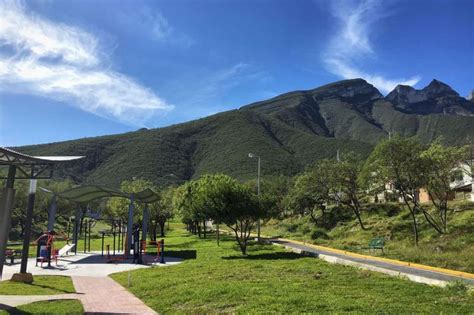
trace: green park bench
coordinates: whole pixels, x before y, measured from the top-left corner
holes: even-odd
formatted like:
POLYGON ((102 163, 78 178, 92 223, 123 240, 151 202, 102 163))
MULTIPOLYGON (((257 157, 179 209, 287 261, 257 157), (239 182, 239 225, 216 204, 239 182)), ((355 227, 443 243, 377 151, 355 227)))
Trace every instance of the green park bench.
POLYGON ((21 258, 22 252, 23 251, 19 250, 7 249, 6 252, 5 258, 10 260, 10 264, 13 265, 15 260, 15 258, 21 258))
POLYGON ((384 250, 385 241, 383 237, 374 237, 369 243, 369 250, 374 251, 377 249, 381 249, 383 254, 384 250))

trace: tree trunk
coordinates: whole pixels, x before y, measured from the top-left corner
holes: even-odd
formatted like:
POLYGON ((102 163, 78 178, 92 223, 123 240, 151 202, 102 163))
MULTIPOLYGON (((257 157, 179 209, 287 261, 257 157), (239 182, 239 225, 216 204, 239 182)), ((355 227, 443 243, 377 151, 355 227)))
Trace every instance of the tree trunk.
POLYGON ((216 225, 217 233, 217 245, 220 246, 220 239, 219 228, 219 224, 216 225))
MULTIPOLYGON (((408 198, 408 196, 404 193, 402 196, 405 203, 411 214, 412 218, 412 223, 414 235, 415 246, 418 247, 418 230, 416 218, 416 205, 412 208, 409 203, 408 198)), ((413 195, 412 201, 413 200, 415 200, 413 195)))
POLYGON ((203 227, 204 239, 208 238, 207 237, 206 221, 207 220, 203 220, 203 227))
POLYGON ((416 217, 414 211, 410 211, 412 216, 412 222, 414 234, 415 246, 418 247, 418 230, 417 226, 416 217))

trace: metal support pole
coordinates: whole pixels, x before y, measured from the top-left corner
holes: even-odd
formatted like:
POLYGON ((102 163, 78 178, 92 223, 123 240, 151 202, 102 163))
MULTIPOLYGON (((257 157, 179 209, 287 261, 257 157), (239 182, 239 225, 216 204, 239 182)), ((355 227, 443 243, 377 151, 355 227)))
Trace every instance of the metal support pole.
POLYGON ((142 240, 145 240, 146 242, 147 237, 148 227, 149 217, 149 213, 148 204, 145 204, 145 206, 143 214, 142 229, 142 240))
POLYGON ((56 196, 54 193, 52 200, 49 212, 48 213, 48 231, 53 231, 54 229, 55 219, 56 215, 57 203, 56 196))
POLYGON ((127 239, 125 251, 125 257, 129 259, 131 248, 132 250, 132 238, 133 228, 134 208, 134 196, 132 193, 130 197, 130 202, 128 215, 127 230, 127 239))
POLYGON ((81 209, 79 208, 76 209, 75 218, 74 228, 73 237, 73 241, 75 245, 74 248, 74 253, 77 254, 78 242, 79 238, 78 238, 81 213, 81 209))
MULTIPOLYGON (((259 203, 260 201, 260 170, 261 160, 259 155, 258 159, 257 182, 257 192, 259 203)), ((257 240, 259 243, 261 239, 260 228, 260 218, 258 218, 257 223, 257 240)))
POLYGON ((118 222, 118 232, 119 230, 118 237, 118 242, 117 242, 118 244, 117 249, 118 247, 118 251, 122 251, 121 243, 122 225, 122 221, 121 218, 118 222))
POLYGON ((16 171, 16 166, 10 165, 8 173, 8 178, 6 182, 6 187, 0 191, 0 281, 2 278, 3 268, 5 260, 7 242, 10 229, 11 217, 15 192, 14 188, 13 190, 16 171))
POLYGON ((162 239, 161 242, 161 252, 160 259, 161 257, 160 263, 165 264, 164 251, 164 239, 162 239))
POLYGON ((91 231, 92 221, 93 220, 89 219, 88 237, 88 252, 91 252, 91 231))
POLYGON ((27 267, 29 251, 29 247, 31 235, 31 229, 34 209, 35 195, 36 194, 37 180, 35 179, 30 179, 29 193, 28 197, 28 201, 26 214, 25 229, 23 241, 22 255, 20 273, 27 273, 27 267))
POLYGON ((105 236, 105 232, 102 232, 102 237, 101 252, 102 257, 104 254, 104 246, 105 236))
POLYGON ((84 231, 83 229, 84 235, 84 253, 86 253, 87 245, 87 229, 88 225, 87 220, 84 220, 83 225, 84 231))

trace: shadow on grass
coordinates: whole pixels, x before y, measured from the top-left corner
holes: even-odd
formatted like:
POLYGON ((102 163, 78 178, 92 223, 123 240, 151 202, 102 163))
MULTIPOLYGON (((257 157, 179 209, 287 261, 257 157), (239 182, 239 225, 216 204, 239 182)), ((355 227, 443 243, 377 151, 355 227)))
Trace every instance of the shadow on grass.
POLYGON ((166 248, 165 250, 165 256, 172 257, 180 258, 185 259, 195 259, 197 258, 197 254, 196 250, 174 250, 166 251, 166 248))
POLYGON ((243 256, 244 255, 238 255, 222 257, 222 259, 229 260, 239 259, 250 260, 292 260, 296 259, 305 258, 305 256, 296 253, 288 252, 276 252, 278 253, 273 253, 255 254, 243 256))
MULTIPOLYGON (((37 287, 45 289, 50 289, 55 291, 59 291, 65 293, 75 293, 75 291, 73 290, 66 290, 60 289, 56 287, 47 285, 41 285, 33 283, 31 284, 27 284, 33 287, 37 287)), ((79 292, 78 294, 80 294, 79 292)))

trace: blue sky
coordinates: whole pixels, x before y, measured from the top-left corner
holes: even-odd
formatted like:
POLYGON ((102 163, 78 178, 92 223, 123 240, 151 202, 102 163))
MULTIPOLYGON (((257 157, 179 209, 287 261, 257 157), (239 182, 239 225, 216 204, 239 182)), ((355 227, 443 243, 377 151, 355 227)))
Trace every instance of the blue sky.
POLYGON ((143 127, 154 128, 198 118, 298 89, 308 89, 345 78, 363 77, 385 94, 398 84, 407 84, 422 88, 435 78, 447 83, 464 96, 474 87, 474 0, 383 1, 372 0, 358 1, 208 0, 140 1, 136 0, 24 1, 0 0, 0 145, 9 146, 49 142, 130 131, 143 127))

